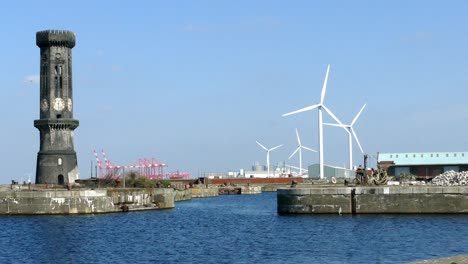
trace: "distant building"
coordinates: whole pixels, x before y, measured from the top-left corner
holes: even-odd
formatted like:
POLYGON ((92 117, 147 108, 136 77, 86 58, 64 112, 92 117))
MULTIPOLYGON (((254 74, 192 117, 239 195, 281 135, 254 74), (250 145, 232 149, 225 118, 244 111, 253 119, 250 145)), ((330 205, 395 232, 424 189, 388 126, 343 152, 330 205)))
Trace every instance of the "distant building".
POLYGON ((268 171, 266 166, 260 164, 260 163, 256 162, 251 168, 251 170, 240 169, 239 171, 217 172, 204 172, 202 176, 212 179, 235 178, 274 178, 281 177, 298 176, 292 173, 291 167, 283 163, 282 164, 270 165, 270 173, 268 177, 268 171))
POLYGON ((444 172, 452 170, 457 171, 468 171, 468 152, 424 152, 422 153, 378 153, 377 163, 380 168, 386 169, 388 174, 391 176, 396 176, 402 174, 409 174, 414 175, 421 179, 430 179, 444 172))
MULTIPOLYGON (((353 179, 355 176, 355 172, 354 170, 350 170, 346 168, 336 167, 328 165, 324 165, 324 177, 327 178, 335 177, 338 178, 348 178, 353 179)), ((308 172, 309 178, 314 178, 312 179, 320 178, 320 165, 318 164, 313 164, 308 167, 308 172)))

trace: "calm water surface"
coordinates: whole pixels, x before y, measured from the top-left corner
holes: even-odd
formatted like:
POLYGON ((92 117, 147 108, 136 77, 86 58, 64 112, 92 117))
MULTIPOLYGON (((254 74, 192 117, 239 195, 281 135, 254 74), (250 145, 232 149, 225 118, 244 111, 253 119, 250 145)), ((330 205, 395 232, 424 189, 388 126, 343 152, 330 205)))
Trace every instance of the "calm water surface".
POLYGON ((175 209, 169 210, 116 214, 65 216, 38 216, 0 217, 0 263, 140 263, 144 262, 169 263, 399 263, 431 258, 468 254, 468 216, 444 215, 413 215, 327 216, 281 216, 276 213, 276 193, 266 193, 261 195, 228 196, 200 199, 177 203, 175 209))

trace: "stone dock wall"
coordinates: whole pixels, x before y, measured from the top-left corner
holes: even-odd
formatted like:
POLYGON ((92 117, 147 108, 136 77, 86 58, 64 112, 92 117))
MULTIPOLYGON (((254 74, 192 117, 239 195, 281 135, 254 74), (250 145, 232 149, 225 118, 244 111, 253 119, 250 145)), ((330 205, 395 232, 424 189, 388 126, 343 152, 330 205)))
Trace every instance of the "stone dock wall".
POLYGON ((174 199, 175 202, 190 200, 192 199, 192 194, 190 190, 175 190, 174 199))
POLYGON ((211 187, 207 188, 201 187, 203 188, 190 188, 191 196, 193 198, 202 198, 215 197, 219 195, 219 189, 216 187, 211 187))
POLYGON ((340 187, 290 188, 278 189, 277 193, 278 213, 291 214, 339 214, 372 214, 393 213, 397 214, 428 213, 468 213, 468 186, 450 187, 426 186, 406 186, 402 187, 398 186, 380 186, 378 187, 340 187))
POLYGON ((249 195, 252 194, 261 194, 262 192, 262 186, 242 186, 241 190, 241 194, 249 195))
MULTIPOLYGON (((17 214, 74 214, 97 213, 105 213, 138 210, 174 208, 176 195, 174 189, 154 189, 150 188, 146 189, 138 189, 106 189, 84 190, 52 190, 30 191, 15 191, 13 190, 0 192, 0 214, 14 215, 17 214)), ((180 193, 181 199, 185 196, 180 193)))

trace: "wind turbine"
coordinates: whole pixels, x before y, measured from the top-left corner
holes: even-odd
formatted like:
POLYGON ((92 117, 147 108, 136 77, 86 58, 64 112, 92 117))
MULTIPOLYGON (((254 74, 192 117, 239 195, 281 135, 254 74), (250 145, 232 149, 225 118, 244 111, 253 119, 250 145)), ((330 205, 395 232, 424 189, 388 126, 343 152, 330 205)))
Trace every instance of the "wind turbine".
POLYGON ((313 105, 291 112, 281 115, 284 116, 292 115, 294 114, 309 111, 318 108, 318 116, 319 138, 319 157, 320 179, 324 179, 324 162, 323 139, 323 123, 322 108, 339 124, 343 125, 338 119, 324 104, 325 95, 330 67, 330 65, 328 65, 326 74, 321 93, 320 103, 313 105))
POLYGON ((302 165, 302 149, 305 149, 313 152, 317 152, 318 151, 309 148, 302 145, 301 142, 297 128, 295 129, 298 143, 298 146, 295 150, 289 157, 288 159, 291 159, 298 151, 299 153, 299 175, 302 175, 302 170, 303 172, 302 165))
POLYGON ((271 151, 276 149, 284 145, 279 145, 272 148, 268 149, 260 143, 257 140, 256 142, 257 144, 267 152, 266 160, 267 164, 267 168, 268 172, 267 173, 267 177, 269 177, 270 169, 270 163, 269 156, 271 151))
POLYGON ((353 126, 362 112, 366 106, 366 104, 364 104, 360 111, 357 114, 349 125, 337 124, 324 123, 325 125, 341 127, 345 128, 348 134, 349 154, 349 169, 352 170, 353 168, 353 161, 352 154, 353 156, 352 145, 352 137, 354 137, 359 148, 363 154, 365 154, 364 153, 358 138, 353 128, 353 126))
MULTIPOLYGON (((291 173, 292 173, 291 170, 292 169, 300 170, 299 169, 299 167, 297 167, 290 165, 285 165, 285 167, 289 168, 291 173)), ((304 169, 303 170, 303 171, 308 172, 308 170, 304 169)))

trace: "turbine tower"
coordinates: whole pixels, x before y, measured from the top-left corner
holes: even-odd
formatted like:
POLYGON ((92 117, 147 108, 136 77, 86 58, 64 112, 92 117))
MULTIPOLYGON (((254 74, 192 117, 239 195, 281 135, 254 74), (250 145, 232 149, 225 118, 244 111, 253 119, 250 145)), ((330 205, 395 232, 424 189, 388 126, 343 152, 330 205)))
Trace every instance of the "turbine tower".
POLYGON ((299 175, 302 175, 303 170, 302 167, 302 149, 305 149, 313 152, 317 152, 318 151, 309 148, 302 145, 301 142, 297 128, 295 129, 298 143, 298 147, 295 150, 289 157, 288 159, 291 159, 298 151, 299 153, 299 175))
POLYGON ((324 109, 338 124, 343 125, 338 119, 324 104, 325 95, 330 67, 330 65, 328 65, 325 78, 322 89, 321 94, 320 103, 313 105, 291 112, 281 115, 286 116, 295 114, 312 110, 318 108, 318 116, 319 138, 319 161, 320 175, 320 179, 324 179, 324 162, 323 139, 323 120, 322 109, 324 109))
POLYGON ((353 136, 356 141, 361 152, 364 153, 358 138, 353 128, 353 126, 366 106, 366 104, 364 104, 360 111, 357 114, 352 121, 351 124, 347 125, 338 124, 324 123, 325 125, 341 127, 345 128, 348 134, 349 154, 349 169, 352 170, 353 168, 353 161, 352 138, 353 136))
POLYGON ((267 148, 257 141, 256 142, 257 144, 267 152, 266 160, 267 164, 267 177, 269 177, 270 173, 270 164, 269 155, 271 151, 276 149, 284 145, 279 145, 269 149, 267 148))

